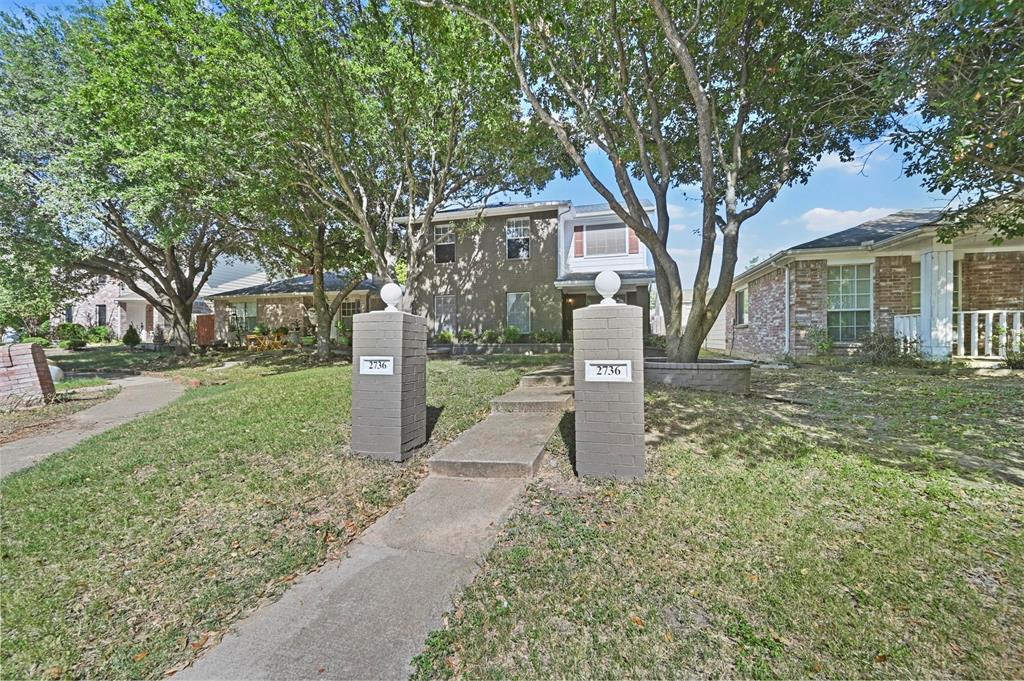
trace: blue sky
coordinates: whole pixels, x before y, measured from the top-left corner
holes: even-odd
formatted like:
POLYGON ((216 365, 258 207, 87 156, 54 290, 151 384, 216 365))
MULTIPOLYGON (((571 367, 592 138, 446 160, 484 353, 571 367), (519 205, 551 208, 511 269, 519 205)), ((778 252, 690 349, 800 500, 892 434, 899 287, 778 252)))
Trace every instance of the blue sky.
MULTIPOLYGON (((919 178, 904 176, 898 156, 888 146, 873 144, 865 147, 855 161, 843 164, 836 156, 825 156, 806 185, 799 184, 784 188, 776 199, 759 214, 745 223, 741 230, 737 271, 743 271, 755 256, 762 260, 776 251, 906 208, 941 208, 947 203, 941 195, 929 193, 922 188, 919 178)), ((672 224, 669 246, 680 265, 684 286, 690 287, 701 241, 694 231, 699 225, 700 212, 699 191, 672 191, 669 201, 672 224)), ((568 179, 557 178, 532 198, 553 200, 568 199, 576 203, 594 203, 602 200, 582 175, 568 179)), ((610 164, 599 151, 587 155, 603 181, 614 188, 610 164)))
MULTIPOLYGON (((824 157, 807 184, 785 187, 776 200, 743 226, 740 238, 738 270, 742 272, 754 257, 762 259, 779 250, 905 208, 943 207, 946 203, 942 196, 925 192, 918 178, 903 176, 899 157, 889 148, 875 144, 865 147, 856 161, 844 164, 835 156, 824 157)), ((669 245, 680 266, 685 287, 692 280, 700 239, 693 232, 698 224, 700 205, 694 198, 700 194, 691 190, 686 197, 680 189, 672 192, 670 202, 673 224, 669 245)), ((540 200, 570 200, 577 204, 599 202, 601 198, 580 174, 570 179, 557 178, 531 197, 540 200)), ((67 7, 70 3, 41 0, 0 0, 0 10, 11 11, 21 7, 42 11, 67 7)), ((610 165, 599 151, 587 156, 603 181, 614 188, 610 165)))

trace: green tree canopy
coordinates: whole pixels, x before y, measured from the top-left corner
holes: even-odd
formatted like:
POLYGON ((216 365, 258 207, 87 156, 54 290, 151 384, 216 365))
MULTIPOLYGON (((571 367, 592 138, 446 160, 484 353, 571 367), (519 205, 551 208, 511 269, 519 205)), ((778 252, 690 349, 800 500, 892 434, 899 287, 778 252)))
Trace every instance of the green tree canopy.
POLYGON ((926 3, 919 19, 920 30, 913 35, 908 51, 892 63, 891 79, 902 87, 908 100, 906 116, 898 125, 894 138, 897 148, 903 150, 907 172, 922 175, 927 189, 951 196, 951 218, 941 232, 946 239, 978 225, 988 230, 996 240, 1024 235, 1024 8, 1018 0, 977 0, 970 2, 941 0, 926 3))
POLYGON ((789 184, 805 181, 823 153, 851 157, 853 140, 876 137, 894 105, 892 93, 878 86, 883 67, 903 38, 895 18, 906 15, 900 4, 847 0, 823 3, 814 0, 699 2, 664 0, 510 0, 498 3, 473 0, 428 1, 478 20, 504 49, 533 112, 550 127, 584 176, 652 252, 667 330, 668 357, 691 362, 729 296, 736 263, 740 228, 789 184), (668 191, 696 185, 702 204, 700 259, 693 280, 693 306, 683 329, 681 276, 668 248, 668 191), (614 183, 603 182, 586 157, 587 148, 598 148, 614 168, 614 183), (715 248, 721 248, 722 262, 713 289, 709 284, 715 248), (640 202, 643 194, 654 195, 655 217, 650 219, 640 202))

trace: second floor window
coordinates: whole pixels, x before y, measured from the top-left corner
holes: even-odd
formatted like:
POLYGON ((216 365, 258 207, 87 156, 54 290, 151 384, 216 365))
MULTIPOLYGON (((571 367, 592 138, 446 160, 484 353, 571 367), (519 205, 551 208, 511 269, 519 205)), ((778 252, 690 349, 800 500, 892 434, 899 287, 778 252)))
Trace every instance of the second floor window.
POLYGON ((507 259, 511 260, 518 259, 529 259, 530 241, 530 218, 513 218, 506 221, 506 251, 507 259))
POLYGON ((584 233, 584 255, 588 257, 598 256, 623 255, 627 253, 627 228, 622 224, 610 224, 606 225, 586 225, 584 233))
POLYGON ((455 261, 455 235, 451 225, 438 225, 434 226, 434 257, 436 263, 446 263, 455 261))

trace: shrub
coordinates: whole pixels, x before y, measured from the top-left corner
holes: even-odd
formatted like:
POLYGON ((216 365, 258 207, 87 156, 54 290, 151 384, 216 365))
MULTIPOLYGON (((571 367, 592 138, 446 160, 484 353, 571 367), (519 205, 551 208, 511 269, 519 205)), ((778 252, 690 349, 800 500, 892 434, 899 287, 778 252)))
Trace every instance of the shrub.
POLYGON ((503 331, 502 338, 505 343, 513 344, 520 341, 522 334, 518 328, 514 326, 509 326, 503 331))
POLYGON ((301 342, 302 346, 311 346, 315 345, 316 341, 315 336, 310 335, 308 336, 303 336, 301 342))
POLYGON ((498 343, 501 338, 501 334, 497 331, 493 329, 488 329, 483 331, 481 335, 481 341, 486 344, 491 344, 498 343))
POLYGON ((44 348, 46 348, 51 346, 49 339, 42 337, 38 337, 31 336, 22 338, 21 343, 32 343, 37 344, 44 348))
POLYGON ((834 346, 834 342, 828 332, 827 328, 823 327, 814 327, 807 330, 807 334, 808 340, 815 349, 816 354, 821 355, 826 355, 830 354, 834 346))
POLYGON ((87 342, 83 339, 76 338, 60 341, 59 346, 60 348, 68 350, 77 350, 85 347, 87 342))
POLYGON ((535 343, 559 343, 561 340, 561 335, 553 331, 545 330, 538 330, 531 335, 535 343))
POLYGON ((152 336, 152 340, 153 344, 158 346, 162 345, 166 343, 166 338, 164 330, 161 324, 155 327, 152 336))
POLYGON ((274 330, 275 335, 282 336, 287 335, 289 330, 287 326, 281 326, 274 330))
POLYGON ((98 343, 103 343, 107 342, 113 338, 113 333, 109 327, 105 325, 100 325, 88 329, 86 333, 86 337, 89 342, 98 343))
POLYGON ((263 322, 259 322, 255 324, 251 332, 258 335, 267 335, 269 332, 269 326, 263 322))
POLYGON ((445 330, 438 333, 435 337, 435 342, 441 344, 451 344, 453 340, 453 335, 451 331, 445 330))
POLYGON ((471 343, 475 341, 476 337, 473 331, 468 329, 461 329, 458 334, 458 339, 460 343, 471 343))
POLYGON ((61 340, 82 339, 86 338, 86 329, 82 324, 65 322, 58 325, 56 331, 56 339, 61 340))
POLYGON ((141 343, 141 339, 136 328, 131 324, 122 339, 122 343, 129 348, 133 348, 141 343))
POLYGON ((1024 369, 1024 352, 1017 352, 1008 350, 1005 361, 1005 367, 1009 369, 1018 369, 1016 370, 1024 369))
POLYGON ((654 348, 665 350, 666 346, 666 338, 664 335, 650 334, 644 338, 644 346, 654 348))
POLYGON ((915 339, 896 338, 891 334, 876 330, 865 334, 860 340, 860 347, 858 358, 874 366, 912 366, 920 363, 920 341, 915 339))

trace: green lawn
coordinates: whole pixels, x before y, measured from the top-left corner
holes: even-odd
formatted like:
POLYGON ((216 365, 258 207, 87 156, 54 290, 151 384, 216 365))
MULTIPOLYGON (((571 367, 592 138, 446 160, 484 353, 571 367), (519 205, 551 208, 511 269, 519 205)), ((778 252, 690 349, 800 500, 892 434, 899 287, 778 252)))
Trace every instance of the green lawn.
POLYGON ((49 361, 59 366, 66 372, 126 372, 155 369, 157 370, 176 365, 177 360, 171 352, 164 351, 160 352, 137 350, 131 350, 124 346, 112 345, 88 346, 78 351, 62 351, 58 349, 48 349, 47 354, 49 361))
POLYGON ((751 398, 657 389, 648 393, 649 479, 637 484, 576 482, 562 441, 550 445, 553 459, 499 539, 476 580, 459 599, 447 627, 433 634, 418 662, 418 677, 517 678, 554 677, 931 677, 1020 678, 1024 673, 1024 489, 1020 486, 1024 449, 1024 381, 1021 377, 993 378, 967 373, 935 376, 913 371, 831 370, 758 371, 751 398))
MULTIPOLYGON (((179 401, 162 410, 94 438, 0 482, 2 568, 0 586, 3 626, 0 665, 4 677, 160 678, 167 669, 187 662, 262 599, 277 596, 295 576, 338 554, 353 537, 408 494, 425 472, 423 453, 404 464, 380 463, 352 456, 346 446, 350 427, 351 365, 306 368, 303 355, 267 355, 242 366, 217 371, 199 364, 170 372, 193 387, 179 401)), ((522 372, 555 358, 498 358, 468 361, 431 361, 428 365, 428 403, 436 419, 431 442, 444 442, 488 413, 489 398, 513 388, 522 372)))
POLYGON ((73 378, 55 383, 55 388, 57 392, 67 392, 77 390, 83 388, 89 388, 107 385, 110 381, 100 378, 73 378))

